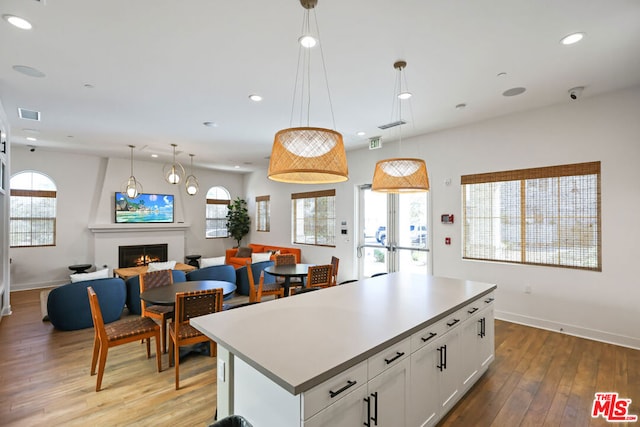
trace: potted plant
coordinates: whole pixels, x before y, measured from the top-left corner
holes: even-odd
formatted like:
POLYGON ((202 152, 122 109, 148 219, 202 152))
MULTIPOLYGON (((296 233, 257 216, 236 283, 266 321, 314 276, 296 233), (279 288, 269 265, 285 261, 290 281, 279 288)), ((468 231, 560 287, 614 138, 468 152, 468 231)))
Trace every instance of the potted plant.
POLYGON ((227 224, 226 224, 229 234, 236 240, 239 248, 243 237, 249 233, 250 229, 250 218, 248 212, 246 201, 238 197, 229 206, 227 216, 227 224))

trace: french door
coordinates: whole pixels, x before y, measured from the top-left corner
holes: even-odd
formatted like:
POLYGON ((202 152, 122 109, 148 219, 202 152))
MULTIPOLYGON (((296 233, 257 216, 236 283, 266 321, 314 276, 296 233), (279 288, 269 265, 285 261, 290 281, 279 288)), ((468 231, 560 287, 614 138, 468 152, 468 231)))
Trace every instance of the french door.
POLYGON ((402 270, 429 274, 429 251, 430 233, 428 233, 428 201, 426 192, 398 194, 381 193, 372 191, 370 184, 359 187, 359 242, 358 246, 359 272, 359 277, 370 277, 377 273, 392 272, 402 270))

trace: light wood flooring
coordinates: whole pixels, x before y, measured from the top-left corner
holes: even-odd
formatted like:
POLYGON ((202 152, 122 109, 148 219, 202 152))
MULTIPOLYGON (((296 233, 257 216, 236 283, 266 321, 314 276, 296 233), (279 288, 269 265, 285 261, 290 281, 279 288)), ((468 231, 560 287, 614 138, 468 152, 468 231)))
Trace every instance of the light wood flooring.
MULTIPOLYGON (((101 392, 95 393, 95 376, 89 375, 93 329, 65 332, 58 331, 40 318, 39 291, 12 292, 11 299, 13 314, 3 318, 0 324, 0 426, 207 426, 213 421, 216 397, 215 374, 216 358, 191 354, 181 364, 181 390, 174 390, 174 370, 168 368, 168 357, 163 355, 163 372, 156 373, 154 357, 147 359, 144 345, 133 343, 110 349, 101 392)), ((460 426, 599 426, 612 425, 601 419, 591 420, 590 413, 595 391, 617 391, 621 397, 633 399, 629 413, 640 415, 640 351, 606 344, 496 320, 496 359, 483 377, 440 423, 439 427, 460 426)))

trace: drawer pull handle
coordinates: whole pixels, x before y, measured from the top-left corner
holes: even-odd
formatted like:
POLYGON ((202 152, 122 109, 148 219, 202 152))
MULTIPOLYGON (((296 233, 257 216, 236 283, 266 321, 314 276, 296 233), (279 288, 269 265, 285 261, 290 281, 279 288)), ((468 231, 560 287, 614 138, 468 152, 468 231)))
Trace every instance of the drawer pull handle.
POLYGON ((495 299, 491 297, 487 299, 484 302, 488 304, 489 303, 493 302, 494 300, 495 299))
POLYGON ((389 359, 384 359, 387 365, 393 362, 401 357, 406 353, 402 352, 396 352, 396 354, 393 358, 389 359))
POLYGON ((477 310, 478 312, 478 308, 476 307, 474 307, 470 310, 468 310, 468 314, 472 314, 476 312, 477 310))
POLYGON ((447 368, 446 367, 446 358, 447 360, 446 353, 446 345, 443 345, 436 350, 439 354, 439 364, 435 366, 441 371, 442 371, 447 368))
POLYGON ((454 319, 451 323, 447 322, 447 326, 451 327, 460 321, 460 319, 455 319, 454 317, 454 319))
POLYGON ((364 398, 364 400, 367 404, 367 421, 366 421, 362 424, 367 427, 371 427, 371 421, 370 423, 371 417, 371 402, 370 397, 368 397, 364 398))
POLYGON ((354 381, 348 380, 346 385, 341 388, 335 392, 330 390, 329 393, 331 398, 333 398, 353 386, 358 382, 356 381, 354 381))
POLYGON ((431 331, 428 337, 421 337, 421 339, 423 342, 427 342, 428 341, 434 337, 438 335, 436 334, 438 333, 432 332, 431 331))
POLYGON ((484 317, 479 320, 478 321, 478 322, 480 326, 480 331, 478 334, 478 335, 480 338, 484 338, 486 335, 486 321, 484 317))

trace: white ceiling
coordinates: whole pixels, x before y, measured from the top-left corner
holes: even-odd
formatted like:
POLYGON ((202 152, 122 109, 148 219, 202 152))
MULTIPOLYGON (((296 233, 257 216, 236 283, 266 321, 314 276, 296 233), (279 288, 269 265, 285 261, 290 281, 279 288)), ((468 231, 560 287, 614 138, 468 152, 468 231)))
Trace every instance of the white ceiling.
MULTIPOLYGON (((20 15, 33 23, 32 31, 19 30, 0 19, 0 97, 12 129, 11 143, 128 158, 128 144, 136 145, 136 159, 155 153, 165 162, 171 151, 170 143, 178 144, 179 160, 188 164, 188 153, 194 153, 196 165, 208 168, 247 171, 266 167, 275 131, 301 123, 291 120, 293 93, 304 9, 297 0, 101 0, 2 0, 0 14, 20 15), (42 112, 40 123, 18 118, 18 106, 42 112), (14 65, 30 66, 47 75, 41 79, 15 72, 14 65), (258 104, 247 99, 253 92, 265 98, 258 104), (204 127, 206 121, 216 122, 217 127, 204 127)), ((396 73, 392 64, 400 58, 409 62, 404 74, 413 97, 403 112, 402 138, 539 107, 570 102, 567 89, 585 85, 583 98, 640 84, 640 0, 319 0, 316 12, 335 120, 335 129, 343 134, 347 150, 368 146, 368 138, 380 135, 387 141, 397 138, 398 130, 382 131, 376 127, 398 119, 392 111, 396 73), (559 44, 560 38, 575 31, 586 32, 584 40, 570 47, 559 44), (501 94, 512 87, 526 87, 524 94, 507 98, 501 94), (462 102, 468 105, 463 110, 454 107, 462 102)), ((312 89, 310 125, 333 128, 322 70, 311 68, 312 89)), ((312 52, 312 62, 320 65, 319 49, 312 52)))

